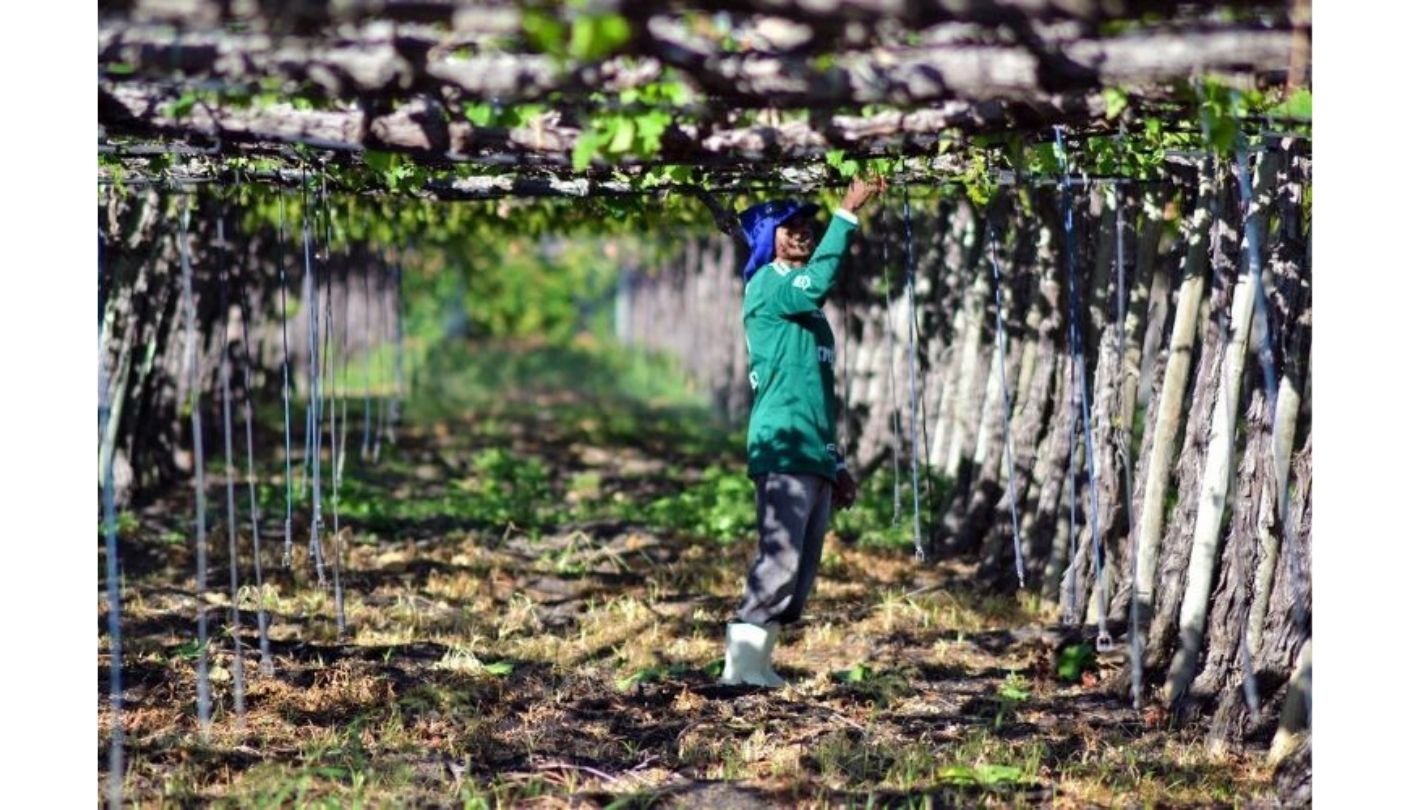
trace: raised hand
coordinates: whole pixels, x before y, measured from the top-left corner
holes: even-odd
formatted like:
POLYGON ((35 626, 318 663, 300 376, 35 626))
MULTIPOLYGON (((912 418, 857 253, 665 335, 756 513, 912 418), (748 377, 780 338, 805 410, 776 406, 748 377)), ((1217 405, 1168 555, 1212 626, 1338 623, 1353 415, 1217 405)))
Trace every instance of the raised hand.
POLYGON ((841 203, 841 207, 855 214, 874 196, 885 191, 887 185, 883 177, 865 178, 859 175, 854 177, 841 203))

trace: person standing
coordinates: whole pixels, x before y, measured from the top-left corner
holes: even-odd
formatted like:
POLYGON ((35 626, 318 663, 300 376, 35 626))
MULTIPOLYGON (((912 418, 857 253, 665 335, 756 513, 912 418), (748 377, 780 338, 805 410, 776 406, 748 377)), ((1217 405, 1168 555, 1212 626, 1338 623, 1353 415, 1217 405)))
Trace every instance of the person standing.
POLYGON ((775 200, 751 207, 739 219, 751 253, 743 269, 745 284, 743 315, 753 400, 747 439, 748 475, 755 481, 758 549, 745 583, 743 599, 726 629, 726 657, 721 683, 776 687, 786 683, 772 668, 772 655, 782 626, 797 623, 813 587, 832 508, 847 509, 855 502, 857 486, 836 443, 837 399, 834 388, 835 342, 822 306, 834 286, 843 257, 858 226, 857 212, 874 196, 885 189, 884 180, 854 179, 816 248, 813 218, 820 207, 791 200, 775 200))

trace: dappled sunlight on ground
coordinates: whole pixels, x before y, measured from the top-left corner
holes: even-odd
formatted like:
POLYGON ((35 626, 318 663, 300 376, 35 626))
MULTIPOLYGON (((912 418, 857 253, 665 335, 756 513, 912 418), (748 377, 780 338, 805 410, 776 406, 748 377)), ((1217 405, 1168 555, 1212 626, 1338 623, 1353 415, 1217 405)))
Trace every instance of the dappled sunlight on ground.
MULTIPOLYGON (((1058 678, 1050 617, 1032 600, 987 596, 970 587, 971 569, 959 563, 920 568, 906 549, 851 544, 829 536, 818 589, 801 626, 785 630, 776 661, 790 685, 777 692, 716 686, 725 622, 738 599, 752 548, 735 512, 750 513, 746 488, 696 496, 722 477, 701 476, 708 466, 743 471, 742 450, 731 436, 672 444, 677 421, 658 412, 570 400, 516 403, 405 428, 383 464, 364 470, 351 461, 344 491, 347 634, 338 638, 331 595, 308 581, 301 547, 295 575, 265 561, 274 676, 259 676, 254 588, 241 596, 241 638, 247 658, 247 717, 233 716, 228 594, 210 593, 216 722, 204 743, 196 725, 193 566, 178 529, 191 515, 190 492, 176 492, 139 512, 125 539, 124 621, 128 796, 140 803, 447 805, 691 804, 703 806, 903 804, 929 796, 960 804, 1218 803, 1262 799, 1272 792, 1260 757, 1209 760, 1197 734, 1150 724, 1102 686, 1108 662, 1074 684, 1058 678), (705 536, 680 527, 719 524, 731 537, 705 536)), ((212 583, 227 582, 223 535, 212 536, 212 583)), ((100 723, 108 722, 106 655, 99 651, 100 723)), ((274 481, 266 511, 282 518, 282 482, 274 481)), ((282 538, 273 524, 264 531, 267 550, 282 538)), ((212 480, 212 497, 223 498, 223 481, 212 480)))

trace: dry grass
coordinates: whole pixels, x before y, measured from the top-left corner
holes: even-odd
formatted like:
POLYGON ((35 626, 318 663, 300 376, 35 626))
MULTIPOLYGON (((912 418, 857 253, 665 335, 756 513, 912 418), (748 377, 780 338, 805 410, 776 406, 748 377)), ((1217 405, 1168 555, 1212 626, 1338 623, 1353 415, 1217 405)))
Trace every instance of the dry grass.
MULTIPOLYGON (((817 591, 803 626, 786 631, 776 661, 791 685, 773 693, 714 686, 724 624, 735 601, 752 550, 625 525, 607 536, 564 526, 536 540, 497 527, 351 536, 345 636, 338 638, 331 595, 275 570, 262 598, 270 612, 275 675, 258 675, 253 590, 241 598, 248 710, 242 721, 233 715, 228 599, 211 595, 215 722, 204 740, 194 718, 195 670, 187 649, 195 627, 184 555, 174 553, 131 568, 125 597, 127 794, 139 807, 210 803, 219 806, 647 806, 661 804, 813 806, 949 804, 1080 807, 1096 805, 1240 803, 1270 796, 1269 775, 1256 757, 1211 760, 1196 734, 1149 729, 1113 696, 1054 680, 1042 645, 1018 643, 1006 631, 1050 619, 1039 605, 973 592, 963 565, 919 570, 905 553, 851 548, 830 538, 817 591), (1022 685, 1025 698, 1004 703, 997 698, 1006 683, 1022 685)), ((106 658, 99 654, 101 746, 107 746, 106 658)), ((432 436, 422 451, 453 455, 432 436)), ((388 492, 407 483, 388 475, 388 492)), ((164 507, 181 515, 179 500, 164 507)))

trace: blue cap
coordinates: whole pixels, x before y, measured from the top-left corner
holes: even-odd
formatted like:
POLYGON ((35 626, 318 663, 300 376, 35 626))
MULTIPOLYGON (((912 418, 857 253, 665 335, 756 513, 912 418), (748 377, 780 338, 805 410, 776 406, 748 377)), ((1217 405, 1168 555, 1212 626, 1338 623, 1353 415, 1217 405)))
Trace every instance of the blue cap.
POLYGON ((746 285, 754 273, 774 259, 775 232, 778 226, 797 216, 811 216, 821 209, 818 205, 811 203, 800 203, 794 199, 770 201, 756 205, 744 211, 740 218, 741 224, 750 245, 751 251, 749 258, 743 269, 743 277, 746 285))

